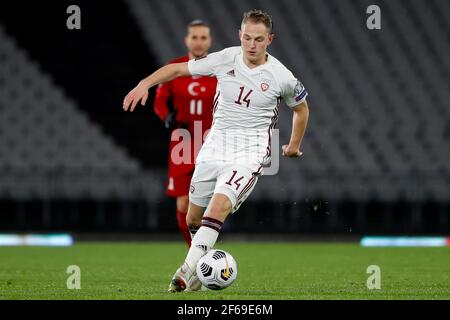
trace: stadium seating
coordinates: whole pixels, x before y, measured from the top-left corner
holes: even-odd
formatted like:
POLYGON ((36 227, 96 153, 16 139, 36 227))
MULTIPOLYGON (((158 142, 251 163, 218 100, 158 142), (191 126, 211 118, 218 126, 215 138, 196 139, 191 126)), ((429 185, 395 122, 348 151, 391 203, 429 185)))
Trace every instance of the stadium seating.
POLYGON ((139 196, 143 189, 150 191, 146 197, 153 197, 162 193, 162 187, 160 182, 149 173, 143 174, 141 165, 113 142, 106 134, 81 111, 71 99, 64 94, 64 90, 53 83, 49 75, 40 70, 39 66, 28 58, 26 52, 17 46, 13 40, 0 27, 0 194, 4 197, 8 195, 21 199, 36 197, 41 198, 59 197, 72 198, 89 196, 100 199, 119 195, 123 198, 139 196))

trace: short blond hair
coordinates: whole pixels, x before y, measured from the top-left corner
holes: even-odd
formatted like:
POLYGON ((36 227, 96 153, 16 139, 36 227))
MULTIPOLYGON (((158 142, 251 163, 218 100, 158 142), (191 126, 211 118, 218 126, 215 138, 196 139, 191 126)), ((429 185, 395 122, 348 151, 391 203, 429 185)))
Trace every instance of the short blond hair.
POLYGON ((249 11, 244 13, 243 18, 241 25, 245 24, 246 22, 259 23, 263 23, 266 27, 269 34, 273 34, 273 21, 271 16, 267 13, 261 10, 253 9, 249 11))

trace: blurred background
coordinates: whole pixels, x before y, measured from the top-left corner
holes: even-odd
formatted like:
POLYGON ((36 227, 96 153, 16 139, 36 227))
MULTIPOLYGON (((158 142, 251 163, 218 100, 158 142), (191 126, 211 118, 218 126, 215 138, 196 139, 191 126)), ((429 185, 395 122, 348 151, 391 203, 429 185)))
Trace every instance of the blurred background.
MULTIPOLYGON (((238 33, 243 12, 255 7, 267 11, 274 19, 276 38, 268 51, 283 62, 304 84, 309 91, 310 120, 303 146, 304 156, 299 160, 281 159, 279 174, 261 178, 251 196, 225 224, 224 235, 255 235, 282 234, 286 236, 437 235, 448 234, 450 229, 450 58, 450 1, 446 0, 284 0, 272 1, 208 0, 22 1, 1 1, 0 8, 0 233, 67 232, 80 235, 130 235, 135 238, 167 235, 171 239, 183 241, 177 229, 174 200, 164 195, 170 134, 152 110, 153 88, 146 107, 127 114, 122 109, 122 98, 143 78, 171 59, 187 54, 183 39, 187 23, 194 19, 204 19, 212 25, 213 51, 239 44, 238 33), (67 7, 74 4, 81 8, 81 30, 70 30, 66 27, 67 7), (381 30, 369 30, 366 25, 368 5, 377 4, 381 10, 381 30)), ((283 104, 278 125, 282 144, 288 142, 291 129, 291 111, 283 104)))

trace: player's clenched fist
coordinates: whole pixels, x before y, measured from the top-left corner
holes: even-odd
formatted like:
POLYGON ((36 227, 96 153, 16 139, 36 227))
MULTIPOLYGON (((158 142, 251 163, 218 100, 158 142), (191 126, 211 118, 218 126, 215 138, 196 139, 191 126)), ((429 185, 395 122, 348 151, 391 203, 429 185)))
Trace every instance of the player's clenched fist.
POLYGON ((282 148, 282 155, 288 157, 300 157, 303 153, 299 151, 299 150, 295 148, 292 148, 288 145, 283 145, 282 148))
POLYGON ((144 106, 148 98, 148 92, 149 88, 142 80, 134 89, 130 91, 124 99, 123 104, 123 108, 126 112, 130 107, 130 111, 132 112, 138 103, 141 101, 141 105, 144 106))

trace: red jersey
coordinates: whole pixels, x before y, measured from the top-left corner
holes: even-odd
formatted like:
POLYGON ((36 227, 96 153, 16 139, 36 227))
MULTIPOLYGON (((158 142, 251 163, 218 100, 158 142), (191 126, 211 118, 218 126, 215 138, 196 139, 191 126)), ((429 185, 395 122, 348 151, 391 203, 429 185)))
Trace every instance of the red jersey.
MULTIPOLYGON (((188 129, 193 135, 193 127, 194 121, 202 121, 203 133, 211 127, 212 119, 212 108, 217 82, 216 77, 193 76, 188 77, 180 77, 166 83, 159 85, 157 89, 154 104, 154 111, 163 122, 170 110, 169 103, 177 110, 176 118, 176 122, 179 126, 188 129)), ((175 63, 186 62, 190 59, 187 55, 170 61, 169 63, 175 63)))
MULTIPOLYGON (((185 128, 190 132, 192 139, 194 139, 194 121, 201 121, 202 135, 211 127, 213 103, 217 82, 216 77, 194 76, 180 77, 158 86, 154 102, 154 111, 163 122, 172 108, 177 109, 176 118, 176 127, 185 128)), ((169 176, 168 189, 170 192, 171 186, 170 178, 175 178, 188 174, 192 175, 194 168, 194 152, 196 151, 192 142, 191 151, 191 164, 174 164, 170 156, 174 147, 178 142, 173 141, 170 145, 169 156, 169 176)), ((187 55, 170 61, 169 63, 175 63, 186 62, 190 59, 187 55)))

